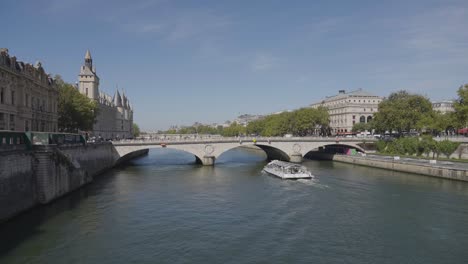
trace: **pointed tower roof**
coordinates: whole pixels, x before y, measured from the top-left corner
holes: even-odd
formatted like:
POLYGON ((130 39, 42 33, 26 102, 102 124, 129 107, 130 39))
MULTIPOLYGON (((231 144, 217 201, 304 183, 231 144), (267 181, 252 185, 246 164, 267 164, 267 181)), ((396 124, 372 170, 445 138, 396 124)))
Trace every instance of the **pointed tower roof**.
POLYGON ((85 55, 85 59, 91 59, 91 55, 89 50, 87 50, 85 55))
POLYGON ((127 109, 131 109, 130 104, 130 102, 127 97, 125 108, 126 106, 127 109))
POLYGON ((122 107, 122 99, 118 90, 117 90, 114 96, 114 103, 116 107, 122 107))
POLYGON ((127 105, 127 98, 125 94, 125 92, 126 91, 122 90, 122 103, 123 107, 126 107, 127 105))

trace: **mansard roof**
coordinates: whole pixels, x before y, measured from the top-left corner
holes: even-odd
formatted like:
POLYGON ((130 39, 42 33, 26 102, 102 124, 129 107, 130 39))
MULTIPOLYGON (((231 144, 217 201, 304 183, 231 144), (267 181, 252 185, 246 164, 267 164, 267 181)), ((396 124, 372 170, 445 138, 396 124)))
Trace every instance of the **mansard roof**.
POLYGON ((368 97, 379 98, 379 96, 374 95, 368 92, 361 89, 359 89, 347 93, 345 90, 340 90, 340 91, 337 95, 326 97, 324 101, 330 101, 347 98, 350 97, 368 97))

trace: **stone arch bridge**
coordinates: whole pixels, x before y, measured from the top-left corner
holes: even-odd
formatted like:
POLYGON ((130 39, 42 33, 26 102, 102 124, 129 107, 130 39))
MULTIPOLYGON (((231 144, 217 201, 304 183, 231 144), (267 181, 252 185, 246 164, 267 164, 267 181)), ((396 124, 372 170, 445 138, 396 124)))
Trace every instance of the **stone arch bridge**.
POLYGON ((367 151, 362 147, 364 142, 372 142, 377 140, 370 138, 277 138, 219 138, 221 139, 178 141, 144 141, 140 140, 112 142, 121 159, 122 158, 136 151, 154 148, 168 148, 180 150, 193 154, 196 158, 197 162, 204 165, 213 165, 216 159, 223 153, 229 150, 239 147, 253 145, 265 151, 267 159, 271 160, 275 159, 299 163, 305 155, 311 151, 316 151, 323 147, 332 147, 336 149, 352 148, 364 153, 367 151))

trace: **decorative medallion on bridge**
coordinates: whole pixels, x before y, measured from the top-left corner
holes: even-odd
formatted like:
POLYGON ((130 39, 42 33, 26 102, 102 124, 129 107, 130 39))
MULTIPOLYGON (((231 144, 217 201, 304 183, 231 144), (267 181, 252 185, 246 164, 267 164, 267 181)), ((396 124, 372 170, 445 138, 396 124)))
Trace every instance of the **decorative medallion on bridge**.
POLYGON ((294 153, 299 154, 300 154, 301 149, 300 145, 296 143, 296 144, 293 145, 293 149, 294 153))
POLYGON ((204 150, 206 155, 211 155, 213 153, 214 149, 215 148, 211 145, 206 145, 204 150))

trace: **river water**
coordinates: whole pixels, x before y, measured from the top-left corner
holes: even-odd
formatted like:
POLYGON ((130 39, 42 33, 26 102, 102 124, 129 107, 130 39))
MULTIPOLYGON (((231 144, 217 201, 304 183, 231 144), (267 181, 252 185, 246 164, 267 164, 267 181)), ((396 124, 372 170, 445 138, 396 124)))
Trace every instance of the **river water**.
POLYGON ((93 183, 49 205, 34 209, 0 226, 0 263, 249 263, 468 263, 468 183, 459 182, 324 161, 307 161, 303 163, 317 176, 314 181, 284 181, 261 173, 264 157, 254 152, 237 149, 224 154, 213 168, 190 164, 195 160, 190 154, 160 148, 124 167, 118 168, 96 178, 93 183))

